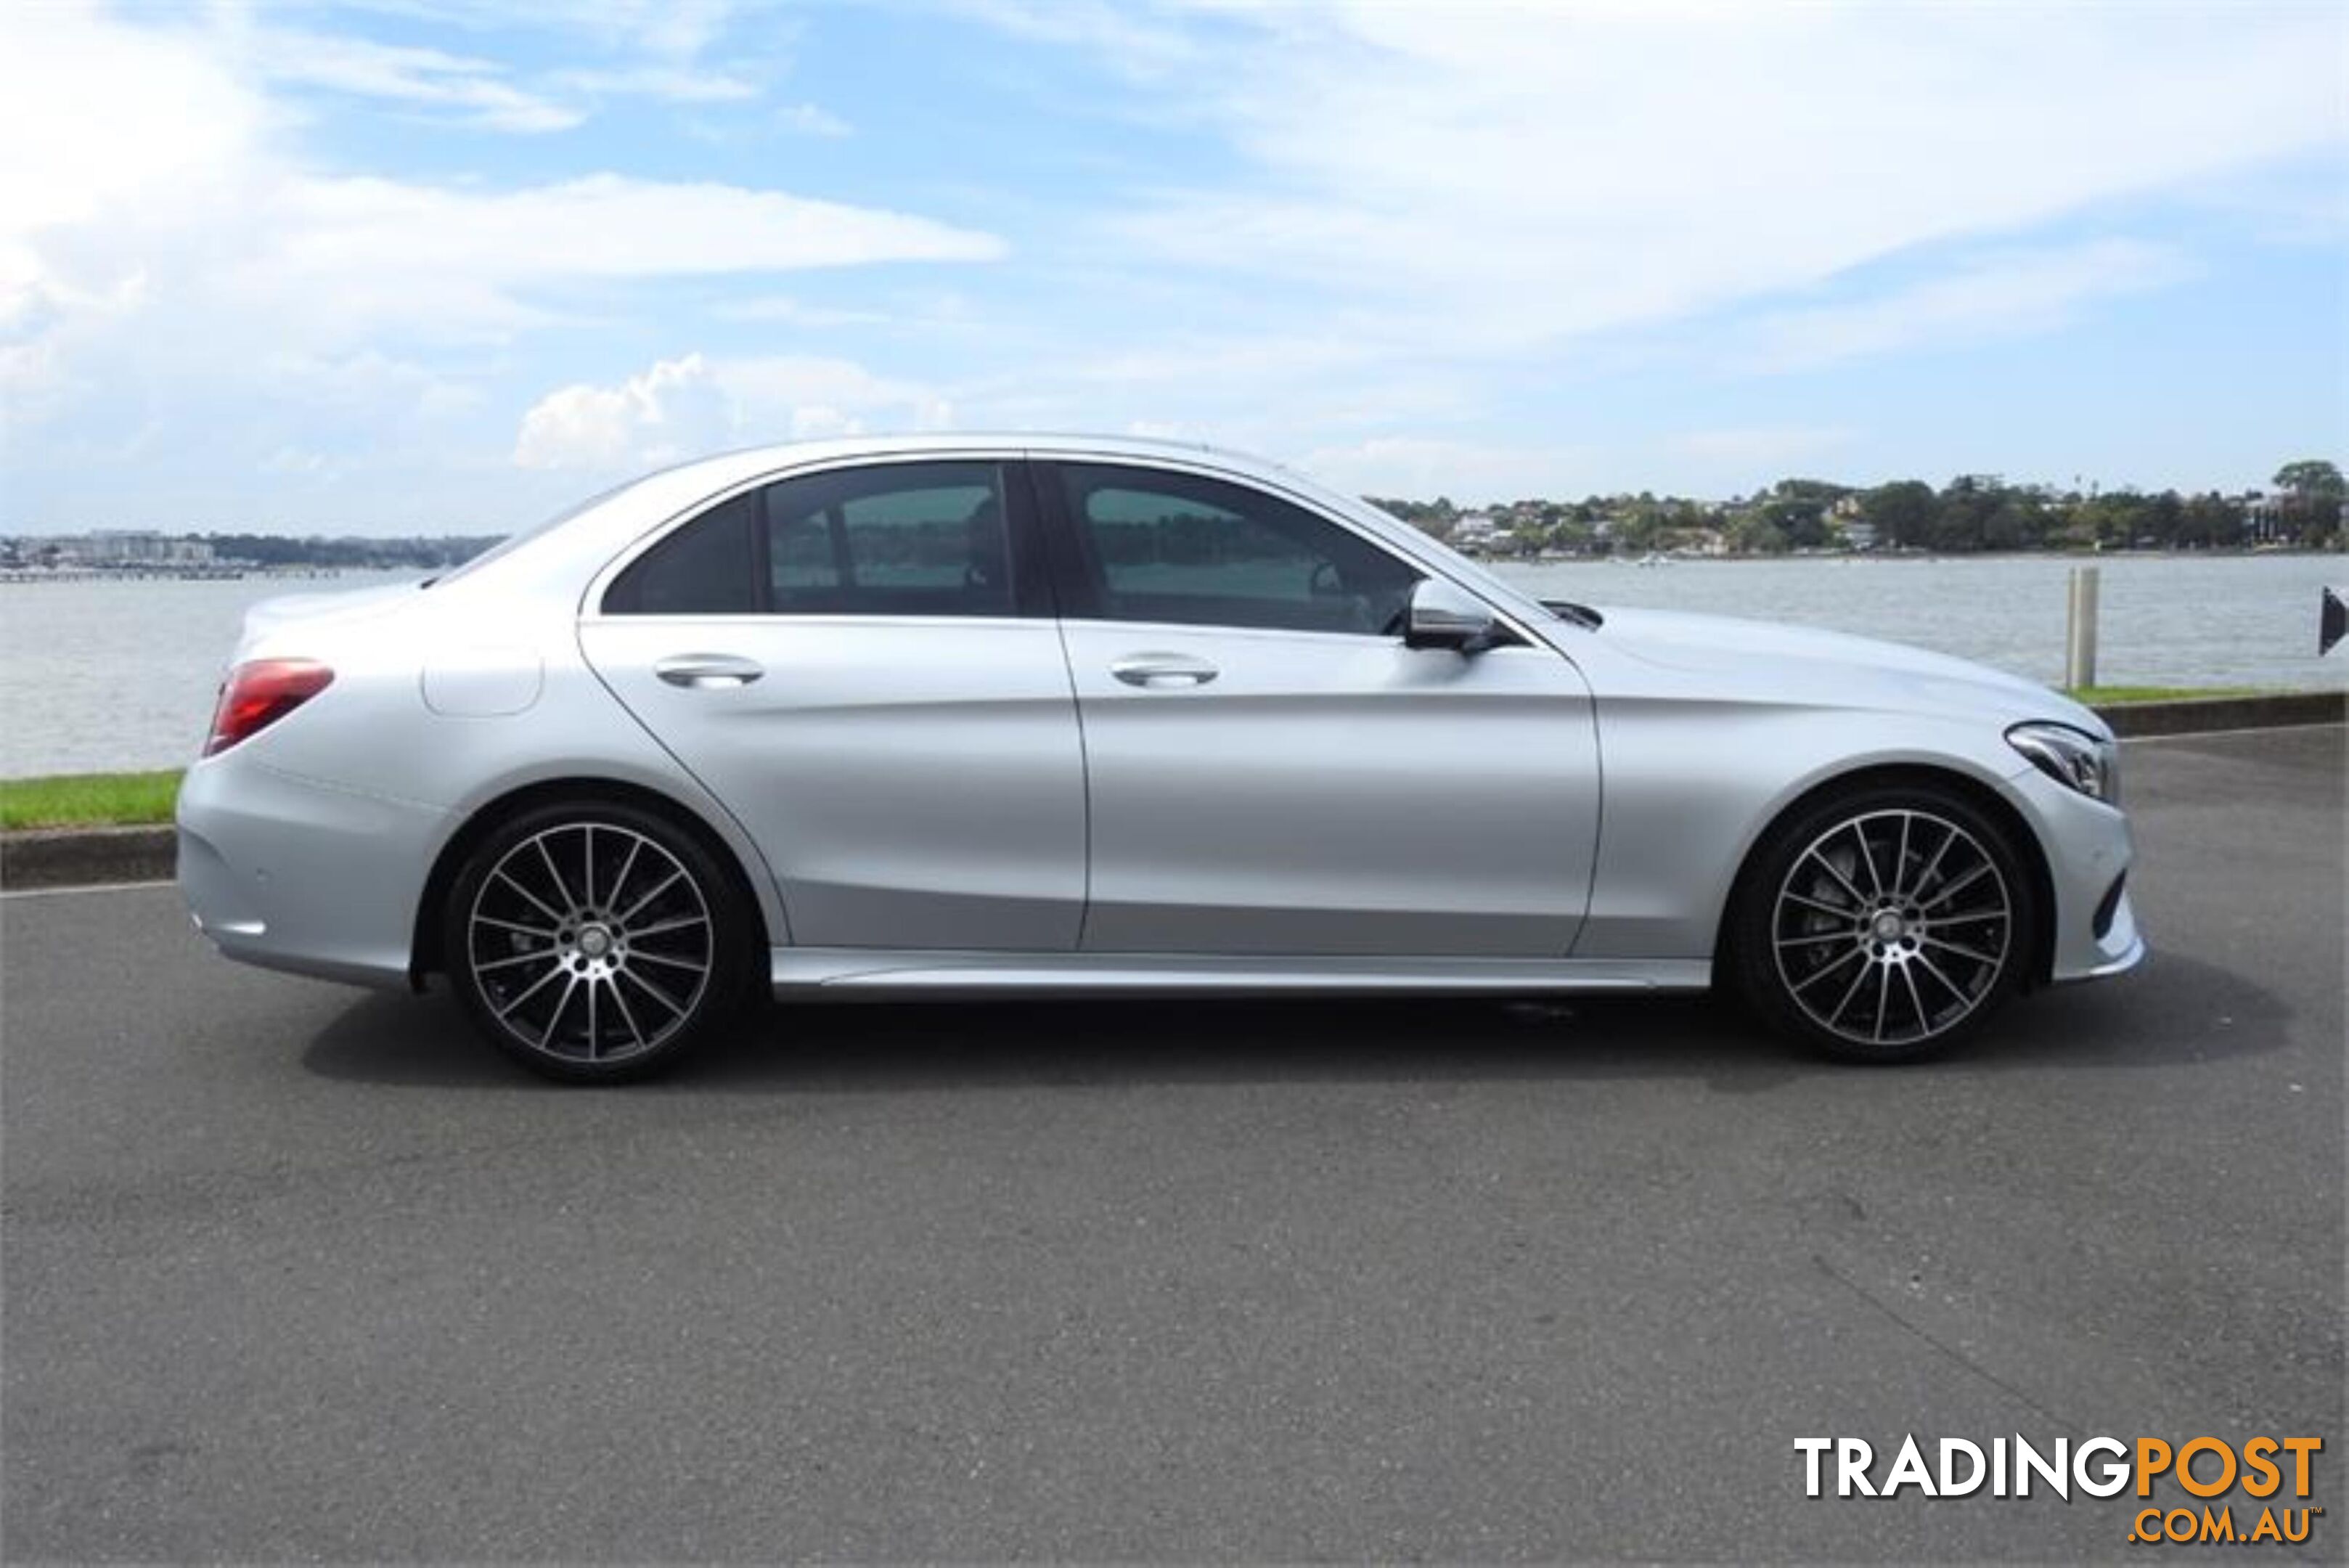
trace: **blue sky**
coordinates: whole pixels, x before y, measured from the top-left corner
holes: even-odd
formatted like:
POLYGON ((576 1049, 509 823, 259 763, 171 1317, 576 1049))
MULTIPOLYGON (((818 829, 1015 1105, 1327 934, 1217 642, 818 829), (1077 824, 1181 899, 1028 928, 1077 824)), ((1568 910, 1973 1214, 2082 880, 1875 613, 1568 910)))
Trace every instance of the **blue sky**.
POLYGON ((497 532, 635 472, 708 450, 861 430, 1046 429, 1165 434, 1261 452, 1359 491, 1475 501, 1627 490, 1727 496, 1796 473, 1860 482, 1982 471, 2050 482, 2241 489, 2297 456, 2349 457, 2349 15, 2341 5, 1099 5, 1081 0, 793 5, 718 0, 541 6, 465 0, 90 7, 36 0, 0 16, 0 398, 6 400, 0 529, 148 526, 379 532, 497 532))

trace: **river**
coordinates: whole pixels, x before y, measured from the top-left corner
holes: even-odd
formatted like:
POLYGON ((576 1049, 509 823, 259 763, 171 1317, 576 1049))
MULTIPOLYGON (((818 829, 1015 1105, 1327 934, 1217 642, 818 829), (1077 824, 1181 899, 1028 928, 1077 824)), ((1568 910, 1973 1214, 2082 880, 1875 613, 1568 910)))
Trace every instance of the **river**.
MULTIPOLYGON (((221 581, 90 581, 0 585, 0 776, 181 765, 200 747, 220 671, 246 607, 264 597, 414 580, 419 573, 347 573, 330 582, 251 577, 221 581)), ((1502 573, 1543 597, 1746 616, 1832 628, 1927 646, 2053 683, 2062 676, 2068 557, 1926 558, 1832 557, 1757 561, 1678 560, 1654 568, 1603 563, 1502 566, 1502 573)), ((2349 585, 2349 562, 2339 556, 2113 556, 2102 559, 2100 680, 2106 684, 2248 685, 2307 688, 2349 686, 2349 646, 2321 661, 2314 652, 2319 590, 2325 583, 2349 585)))

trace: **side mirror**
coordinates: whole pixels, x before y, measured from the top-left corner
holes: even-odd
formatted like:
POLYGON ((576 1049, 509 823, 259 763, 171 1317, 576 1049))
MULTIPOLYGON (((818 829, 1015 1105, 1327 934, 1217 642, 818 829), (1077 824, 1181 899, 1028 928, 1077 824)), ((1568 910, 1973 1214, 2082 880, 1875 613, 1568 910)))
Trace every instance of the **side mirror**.
POLYGON ((1423 578, 1413 586, 1408 603, 1403 640, 1409 649, 1446 649, 1468 656, 1484 651, 1501 641, 1500 625, 1488 605, 1448 580, 1423 578))

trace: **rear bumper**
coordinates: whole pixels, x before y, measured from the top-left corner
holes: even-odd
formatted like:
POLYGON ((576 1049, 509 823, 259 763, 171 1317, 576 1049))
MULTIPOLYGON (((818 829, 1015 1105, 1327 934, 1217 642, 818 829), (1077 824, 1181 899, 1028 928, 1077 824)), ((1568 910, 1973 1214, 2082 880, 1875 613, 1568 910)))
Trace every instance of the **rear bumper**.
POLYGON ((283 774, 233 752, 191 766, 182 784, 177 806, 178 881, 194 923, 226 957, 259 966, 341 981, 389 988, 407 985, 416 904, 447 819, 439 809, 332 786, 283 774))

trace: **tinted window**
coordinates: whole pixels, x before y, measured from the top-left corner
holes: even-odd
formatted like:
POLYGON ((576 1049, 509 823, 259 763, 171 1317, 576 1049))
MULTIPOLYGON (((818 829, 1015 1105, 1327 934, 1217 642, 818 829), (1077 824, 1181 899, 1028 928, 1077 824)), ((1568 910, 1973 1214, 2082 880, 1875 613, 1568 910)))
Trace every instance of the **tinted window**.
POLYGON ((729 500, 670 535, 628 567, 606 593, 603 605, 606 613, 659 615, 751 613, 757 610, 752 525, 759 514, 759 496, 753 492, 729 500))
POLYGON ((1098 576, 1103 613, 1111 619, 1381 635, 1397 628, 1418 573, 1404 562, 1335 524, 1263 493, 1224 482, 1147 470, 1068 463, 1058 470, 1069 514, 1084 537, 1098 576))
POLYGON ((1015 614, 1013 565, 1001 466, 988 462, 875 465, 785 480, 722 503, 657 544, 622 574, 604 597, 605 613, 662 615, 758 613, 802 614, 1005 616, 1015 614))
POLYGON ((991 462, 936 462, 849 469, 779 483, 764 493, 770 606, 778 614, 1007 616, 1014 613, 1014 588, 1001 469, 991 462))

